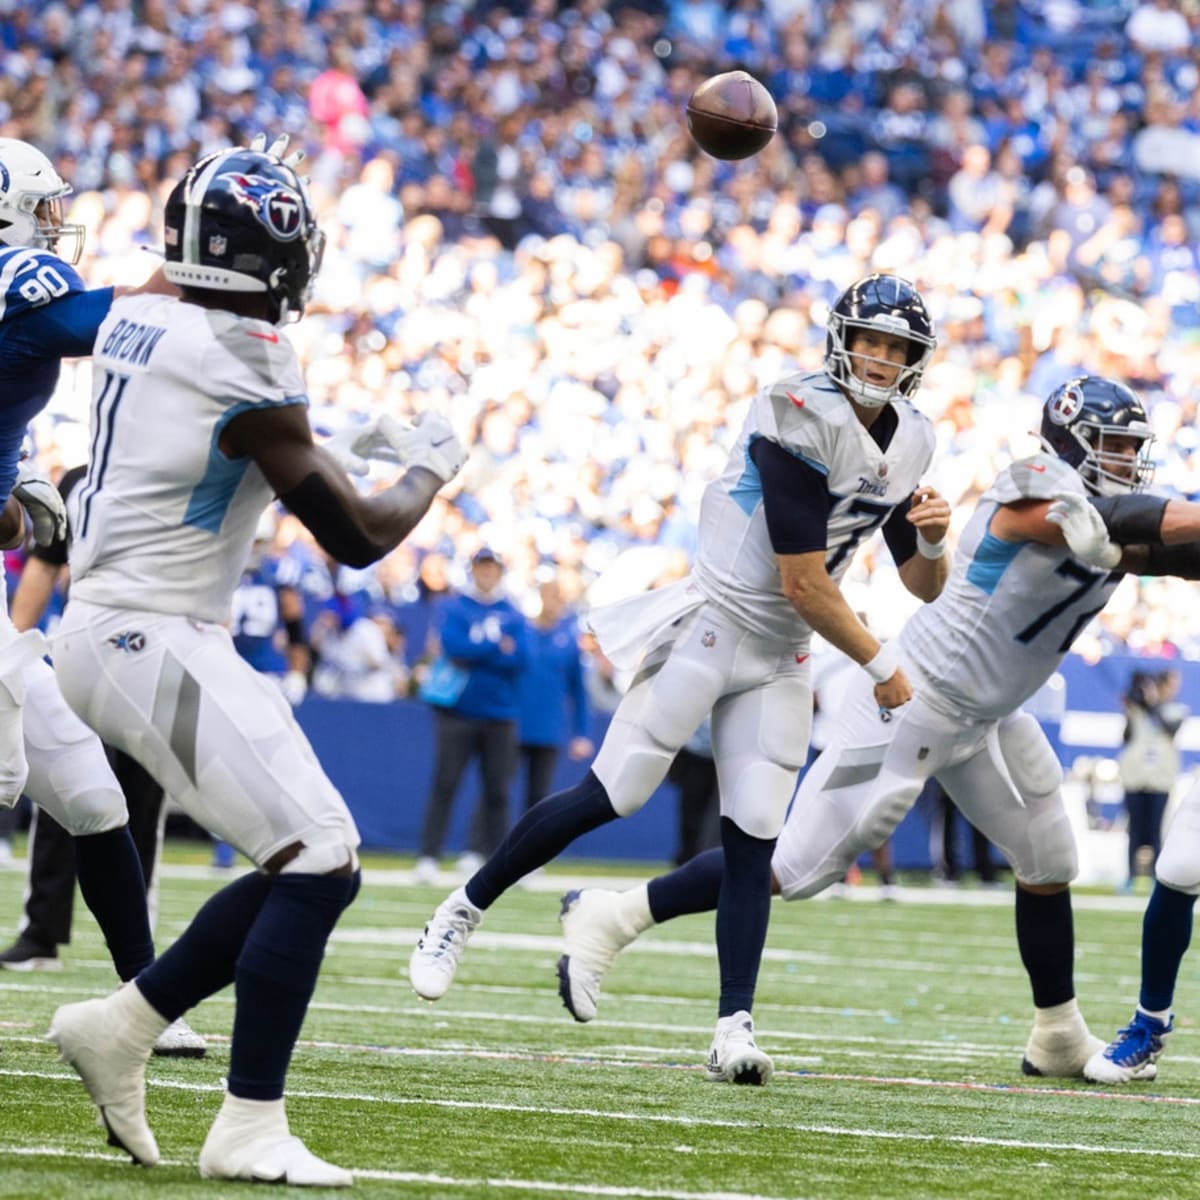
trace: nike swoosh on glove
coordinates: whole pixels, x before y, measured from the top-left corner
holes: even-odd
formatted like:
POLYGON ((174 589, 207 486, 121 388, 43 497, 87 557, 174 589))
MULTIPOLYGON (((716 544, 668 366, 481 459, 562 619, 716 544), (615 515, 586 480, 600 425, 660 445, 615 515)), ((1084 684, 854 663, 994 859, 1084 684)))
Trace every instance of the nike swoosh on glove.
POLYGON ((431 409, 417 415, 410 426, 388 415, 379 418, 379 428, 406 468, 422 467, 431 471, 445 483, 452 479, 466 462, 468 454, 456 435, 448 418, 431 409))

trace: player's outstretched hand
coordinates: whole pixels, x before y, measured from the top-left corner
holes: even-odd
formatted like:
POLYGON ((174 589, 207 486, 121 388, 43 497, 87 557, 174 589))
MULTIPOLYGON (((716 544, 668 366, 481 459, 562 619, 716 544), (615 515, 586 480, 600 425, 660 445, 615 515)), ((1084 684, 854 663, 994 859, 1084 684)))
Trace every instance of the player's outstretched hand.
POLYGON ((335 434, 322 443, 324 449, 334 457, 340 467, 350 475, 365 476, 369 470, 369 460, 375 459, 395 464, 401 460, 380 427, 380 418, 364 424, 349 425, 335 434))
POLYGON ((36 469, 29 460, 19 462, 16 482, 12 492, 28 513, 32 522, 35 541, 42 546, 47 546, 57 540, 65 540, 67 533, 67 521, 65 505, 59 491, 46 475, 36 469))
POLYGON ((467 452, 456 435, 448 418, 432 409, 417 415, 410 426, 388 415, 379 418, 379 429, 406 468, 422 467, 431 471, 445 483, 450 481, 463 466, 467 458, 467 452))
POLYGON ((1122 548, 1112 542, 1100 513, 1084 496, 1073 492, 1063 492, 1049 507, 1045 519, 1060 528, 1065 542, 1074 557, 1089 565, 1109 569, 1116 567, 1121 559, 1122 548))

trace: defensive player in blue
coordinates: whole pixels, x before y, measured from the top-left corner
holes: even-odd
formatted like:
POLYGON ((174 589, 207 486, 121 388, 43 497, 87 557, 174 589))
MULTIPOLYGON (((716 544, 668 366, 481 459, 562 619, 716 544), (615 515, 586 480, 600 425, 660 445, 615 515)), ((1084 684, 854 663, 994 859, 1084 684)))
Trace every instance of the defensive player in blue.
MULTIPOLYGON (((120 978, 129 980, 154 959, 141 866, 129 830, 125 799, 97 739, 66 706, 49 667, 41 660, 43 641, 35 631, 19 634, 0 603, 0 773, 5 781, 0 803, 14 804, 27 774, 29 796, 76 838, 78 880, 86 901, 103 932, 120 978)), ((84 228, 63 222, 63 204, 71 189, 42 152, 26 142, 0 137, 0 505, 14 492, 24 500, 29 493, 20 459, 28 422, 47 404, 57 384, 62 357, 91 355, 96 333, 117 294, 172 290, 159 271, 143 287, 88 289, 74 268, 82 249, 84 228)), ((34 530, 46 544, 65 530, 65 515, 61 531, 34 530)))

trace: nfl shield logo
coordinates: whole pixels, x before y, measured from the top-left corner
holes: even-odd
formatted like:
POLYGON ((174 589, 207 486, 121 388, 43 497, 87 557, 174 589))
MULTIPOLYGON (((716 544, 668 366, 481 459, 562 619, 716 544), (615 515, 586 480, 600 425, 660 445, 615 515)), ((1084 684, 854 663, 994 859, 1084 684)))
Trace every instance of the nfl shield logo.
POLYGON ((708 630, 702 635, 701 644, 706 648, 710 648, 714 646, 716 641, 716 633, 712 630, 708 630))
POLYGON ((221 235, 214 235, 209 238, 208 245, 208 249, 210 254, 216 257, 222 257, 226 254, 227 248, 227 238, 221 235))
POLYGON ((877 476, 882 479, 887 477, 889 468, 886 462, 880 462, 876 469, 877 476))

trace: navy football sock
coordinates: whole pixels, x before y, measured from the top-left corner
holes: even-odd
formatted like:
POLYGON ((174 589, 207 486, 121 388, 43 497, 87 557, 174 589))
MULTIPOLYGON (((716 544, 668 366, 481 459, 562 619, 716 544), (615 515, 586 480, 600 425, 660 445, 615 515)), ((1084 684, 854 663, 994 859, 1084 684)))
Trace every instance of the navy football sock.
POLYGON ((530 872, 544 865, 578 837, 615 819, 617 815, 603 786, 590 769, 578 785, 545 798, 531 808, 516 822, 499 847, 464 887, 468 900, 479 909, 486 909, 511 886, 530 872))
POLYGON ((1170 1009, 1180 964, 1190 943, 1196 898, 1156 882, 1143 919, 1141 987, 1139 1001, 1142 1008, 1149 1012, 1162 1012, 1170 1009))
POLYGON ((147 1000, 163 1017, 173 1021, 200 1002, 233 982, 236 963, 247 937, 272 886, 272 879, 263 873, 252 872, 239 878, 216 893, 203 905, 182 935, 149 967, 138 976, 137 985, 147 1000))
POLYGON ((274 1100, 282 1097, 287 1068, 314 989, 328 938, 338 919, 357 893, 361 876, 357 872, 352 876, 281 874, 276 879, 248 935, 236 966, 236 1005, 228 1082, 229 1093, 250 1100, 274 1100))
POLYGON ((759 966, 768 926, 771 901, 771 863, 776 839, 760 839, 747 834, 728 818, 721 817, 721 832, 724 851, 724 869, 717 906, 716 937, 720 975, 720 1000, 718 1017, 726 1017, 743 1010, 751 1011, 759 966))
POLYGON ((651 915, 656 924, 660 924, 679 916, 716 910, 718 905, 724 868, 724 852, 718 847, 697 855, 670 873, 652 879, 646 887, 651 915))
POLYGON ((141 864, 127 824, 117 829, 75 838, 76 872, 83 898, 102 931, 119 978, 123 981, 130 980, 154 960, 154 946, 150 929, 144 879, 141 864))
POLYGON ((1016 891, 1016 933, 1021 958, 1030 979, 1035 1007, 1041 1008, 1052 1007, 1070 1000, 1075 996, 1073 980, 1074 946, 1073 917, 1069 890, 1047 895, 1035 894, 1017 885, 1016 891))

